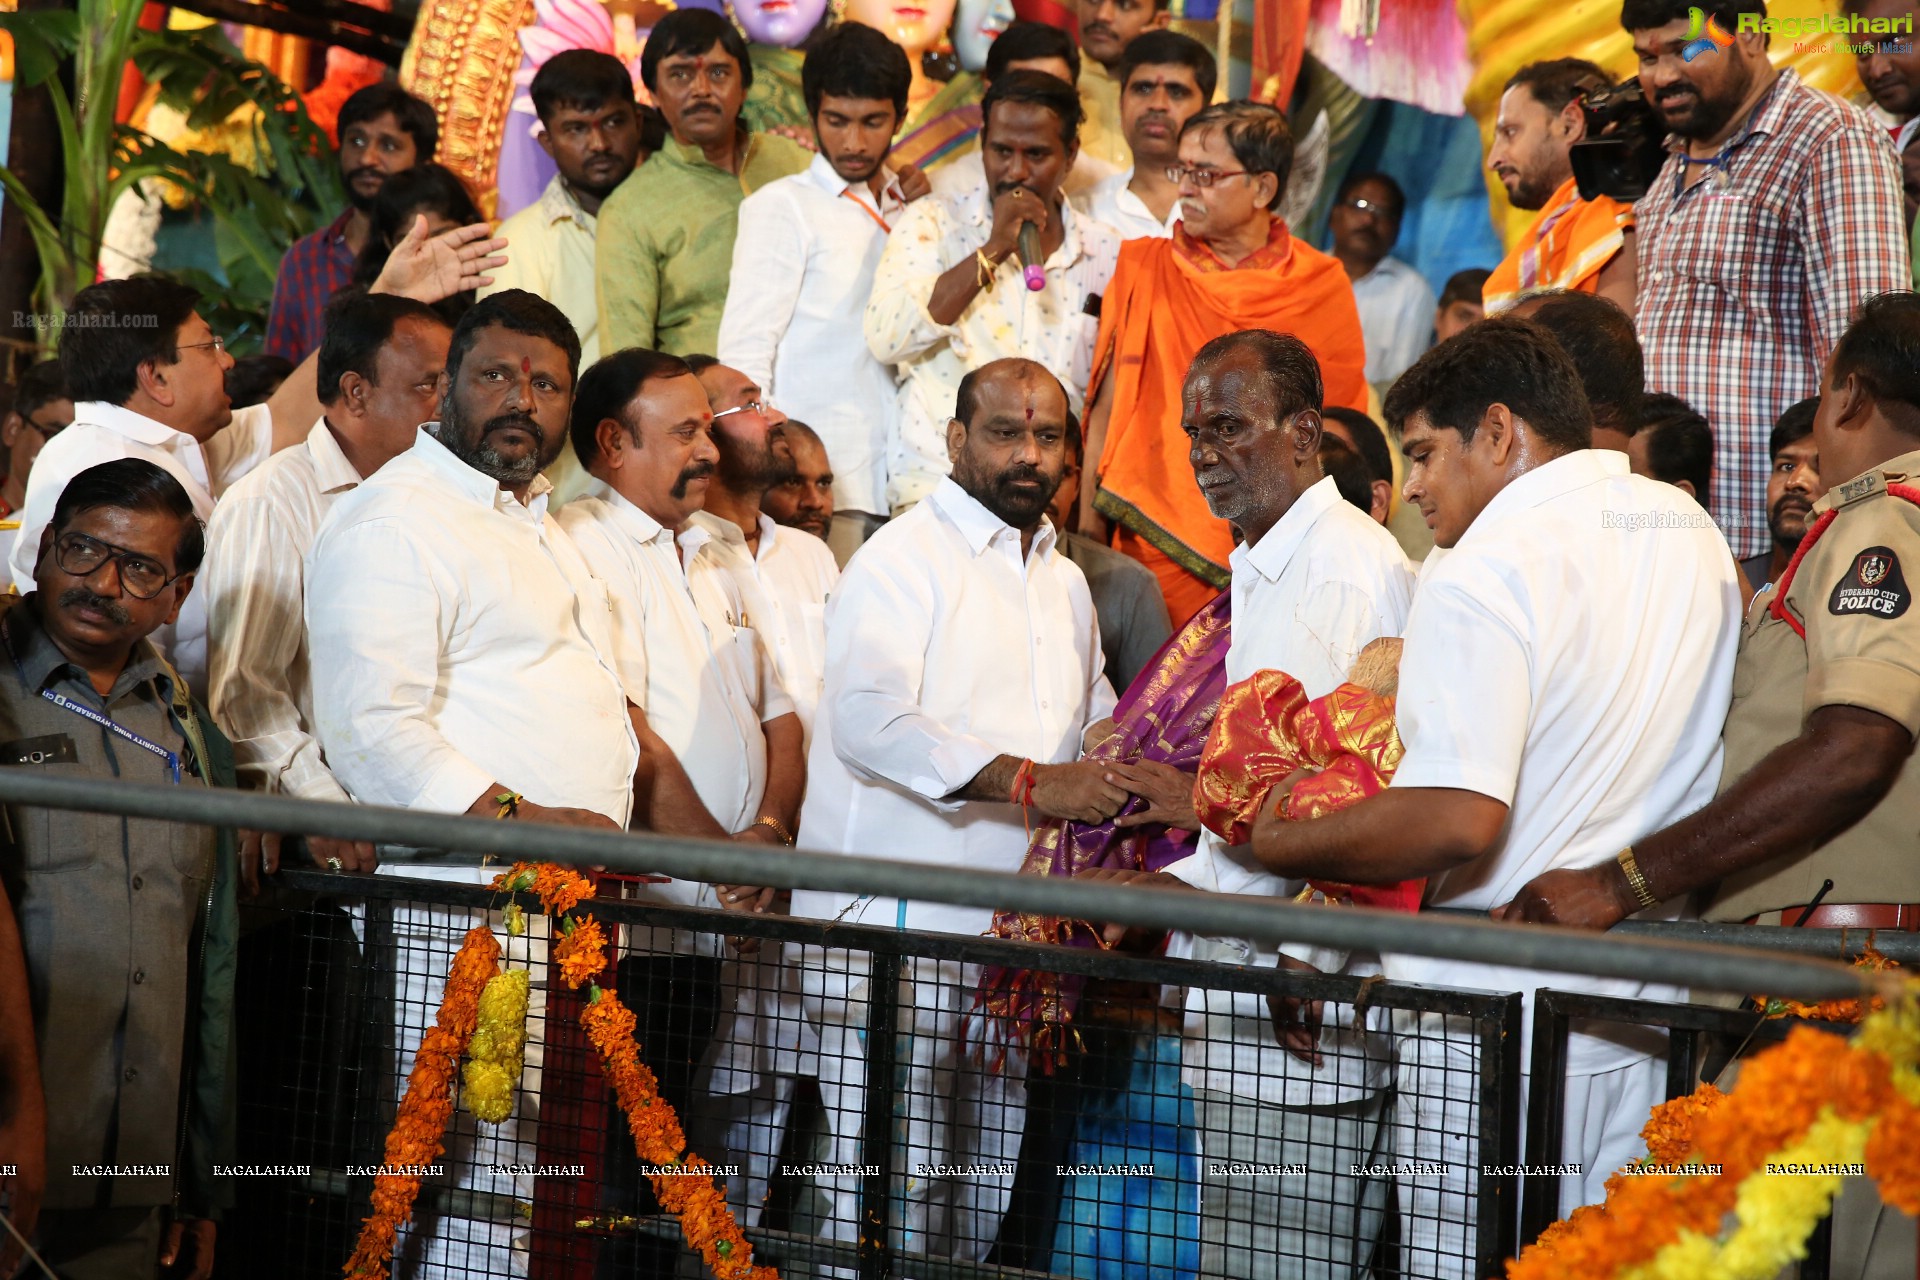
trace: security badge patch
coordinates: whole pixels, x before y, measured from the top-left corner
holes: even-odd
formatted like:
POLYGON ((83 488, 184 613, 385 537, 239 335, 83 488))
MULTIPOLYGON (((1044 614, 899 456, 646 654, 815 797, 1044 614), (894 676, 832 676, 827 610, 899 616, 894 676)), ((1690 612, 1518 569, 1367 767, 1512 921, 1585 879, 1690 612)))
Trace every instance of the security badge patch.
POLYGON ((1886 546, 1874 546, 1860 552, 1848 571, 1836 585, 1829 598, 1829 612, 1835 615, 1865 614, 1890 619, 1903 615, 1911 604, 1912 596, 1894 552, 1886 546))

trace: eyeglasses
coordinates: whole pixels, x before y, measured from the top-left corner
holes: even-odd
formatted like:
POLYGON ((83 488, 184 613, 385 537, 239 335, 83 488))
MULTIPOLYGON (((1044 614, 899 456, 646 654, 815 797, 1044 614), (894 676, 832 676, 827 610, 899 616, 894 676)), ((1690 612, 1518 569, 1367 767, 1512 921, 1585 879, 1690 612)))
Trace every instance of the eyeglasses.
POLYGON ((1250 176, 1249 171, 1223 171, 1210 168, 1195 168, 1175 165, 1166 167, 1165 173, 1169 181, 1177 184, 1190 180, 1195 186, 1203 189, 1210 188, 1222 179, 1238 176, 1250 176))
POLYGON ((224 338, 216 336, 208 341, 191 344, 176 344, 176 350, 190 350, 211 347, 217 352, 224 352, 224 338))
POLYGON ((747 412, 752 412, 763 416, 774 411, 774 406, 771 400, 763 397, 736 407, 714 413, 712 417, 714 421, 732 415, 747 412))
POLYGON ((181 575, 168 573, 165 567, 140 554, 120 548, 78 532, 70 532, 59 536, 54 545, 56 563, 62 571, 79 578, 88 578, 109 560, 115 563, 121 587, 128 595, 140 600, 151 600, 181 575))
POLYGON ((46 424, 29 415, 22 415, 21 421, 42 436, 43 440, 49 440, 62 431, 68 424, 64 423, 46 424))

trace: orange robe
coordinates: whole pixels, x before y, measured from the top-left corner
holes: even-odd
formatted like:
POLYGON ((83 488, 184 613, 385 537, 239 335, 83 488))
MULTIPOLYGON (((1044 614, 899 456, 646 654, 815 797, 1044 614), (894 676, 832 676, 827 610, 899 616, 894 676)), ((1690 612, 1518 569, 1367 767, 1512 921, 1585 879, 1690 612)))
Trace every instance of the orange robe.
POLYGON ((1366 411, 1365 352, 1357 308, 1349 279, 1337 261, 1292 237, 1285 223, 1275 218, 1267 246, 1231 269, 1177 225, 1173 238, 1126 241, 1102 304, 1089 404, 1112 378, 1112 404, 1099 466, 1095 508, 1119 526, 1114 544, 1155 571, 1176 624, 1228 585, 1232 537, 1228 524, 1212 515, 1193 478, 1188 443, 1180 428, 1182 387, 1193 358, 1204 343, 1225 334, 1256 327, 1292 334, 1307 344, 1320 363, 1325 403, 1366 411))
POLYGON ((1508 257, 1493 271, 1483 287, 1483 306, 1489 315, 1508 309, 1529 292, 1552 289, 1596 293, 1600 271, 1623 249, 1625 230, 1633 225, 1633 206, 1603 196, 1591 201, 1580 200, 1575 180, 1570 178, 1555 191, 1508 257))

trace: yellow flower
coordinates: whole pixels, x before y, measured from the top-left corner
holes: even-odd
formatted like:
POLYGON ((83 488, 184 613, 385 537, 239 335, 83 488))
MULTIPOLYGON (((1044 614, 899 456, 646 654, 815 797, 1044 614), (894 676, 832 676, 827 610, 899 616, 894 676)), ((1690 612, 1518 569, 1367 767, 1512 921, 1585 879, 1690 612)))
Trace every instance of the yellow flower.
POLYGON ((523 1065, 530 980, 527 970, 516 969, 500 974, 487 983, 478 1003, 478 1025, 469 1043, 470 1060, 463 1069, 463 1106, 477 1118, 497 1125, 511 1115, 514 1093, 523 1065))

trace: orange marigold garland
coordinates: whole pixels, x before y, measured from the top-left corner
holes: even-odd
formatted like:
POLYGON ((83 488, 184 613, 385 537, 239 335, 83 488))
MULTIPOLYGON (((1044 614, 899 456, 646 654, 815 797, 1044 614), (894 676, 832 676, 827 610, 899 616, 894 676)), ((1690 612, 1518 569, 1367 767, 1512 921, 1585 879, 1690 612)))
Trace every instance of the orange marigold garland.
POLYGON ((1800 1141, 1823 1115, 1874 1124, 1866 1148, 1866 1163, 1887 1202, 1910 1212, 1920 1205, 1920 1159, 1913 1140, 1920 1113, 1908 1091, 1920 1093, 1920 988, 1870 1017, 1854 1045, 1833 1034, 1802 1026, 1745 1065, 1737 1090, 1724 1096, 1710 1086, 1656 1108, 1643 1132, 1650 1155, 1609 1179, 1605 1204, 1583 1207, 1551 1227, 1507 1266, 1508 1280, 1600 1280, 1647 1264, 1685 1235, 1717 1239, 1744 1183, 1782 1149, 1800 1141), (1708 1165, 1713 1171, 1693 1175, 1678 1171, 1688 1165, 1708 1165))
POLYGON ((469 931, 452 964, 435 1026, 428 1029, 416 1053, 408 1084, 384 1147, 383 1172, 376 1177, 372 1200, 373 1214, 366 1219, 356 1246, 344 1269, 346 1276, 385 1280, 400 1225, 407 1221, 423 1180, 412 1171, 430 1166, 444 1151, 444 1133, 453 1108, 452 1080, 477 1025, 479 1000, 488 982, 499 972, 501 949, 490 928, 482 924, 469 931))
MULTIPOLYGON (((1807 1003, 1785 998, 1756 995, 1754 1001, 1769 1019, 1788 1017, 1818 1021, 1845 1023, 1859 1023, 1869 1014, 1885 1007, 1884 997, 1875 995, 1864 1001, 1857 997, 1807 1003)), ((1874 947, 1871 932, 1861 955, 1854 960, 1855 967, 1872 972, 1900 968, 1898 962, 1887 958, 1874 947)))

